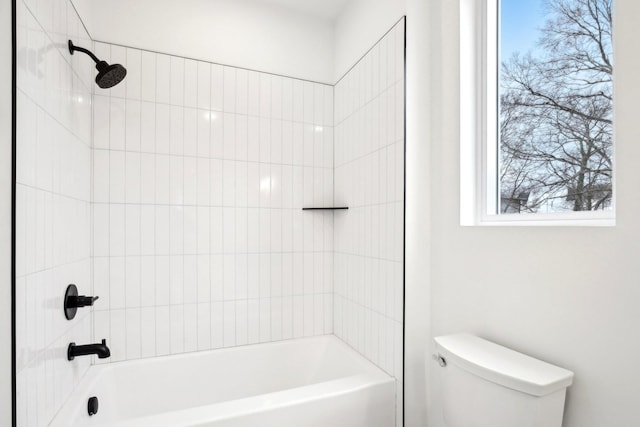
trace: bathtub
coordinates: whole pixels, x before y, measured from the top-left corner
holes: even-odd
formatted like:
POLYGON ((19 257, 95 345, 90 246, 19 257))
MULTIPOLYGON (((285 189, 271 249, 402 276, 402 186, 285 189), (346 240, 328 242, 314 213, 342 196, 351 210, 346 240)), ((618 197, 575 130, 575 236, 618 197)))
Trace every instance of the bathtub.
POLYGON ((323 336, 225 349, 92 366, 86 375, 53 421, 50 427, 279 427, 285 426, 298 427, 392 427, 395 423, 395 380, 362 357, 335 336, 323 336), (87 403, 91 396, 99 397, 99 410, 96 415, 88 416, 87 403))

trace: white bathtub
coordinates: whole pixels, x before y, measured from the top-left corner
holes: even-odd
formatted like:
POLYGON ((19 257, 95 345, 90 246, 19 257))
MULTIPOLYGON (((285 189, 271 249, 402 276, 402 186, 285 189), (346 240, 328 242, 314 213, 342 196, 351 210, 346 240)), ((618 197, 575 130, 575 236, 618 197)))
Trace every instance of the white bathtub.
POLYGON ((219 350, 93 366, 49 427, 267 427, 271 426, 320 427, 392 427, 395 423, 395 380, 363 358, 334 336, 323 336, 219 350), (98 396, 99 412, 90 418, 87 411, 87 403, 90 396, 98 396))

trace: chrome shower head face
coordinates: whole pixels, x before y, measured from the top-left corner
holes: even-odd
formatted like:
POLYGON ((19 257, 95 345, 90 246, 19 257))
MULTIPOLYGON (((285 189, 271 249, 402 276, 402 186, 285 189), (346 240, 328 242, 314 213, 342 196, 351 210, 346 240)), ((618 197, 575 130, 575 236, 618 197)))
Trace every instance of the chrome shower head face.
POLYGON ((107 89, 112 87, 118 84, 126 77, 127 71, 121 64, 115 64, 109 65, 105 62, 101 60, 96 67, 99 71, 96 77, 95 81, 98 86, 103 89, 107 89))
POLYGON ((69 40, 68 45, 70 53, 73 55, 75 51, 83 52, 92 58, 96 64, 96 68, 98 71, 95 81, 100 88, 107 89, 112 87, 118 84, 126 77, 127 71, 121 64, 114 64, 110 65, 105 61, 100 60, 90 51, 81 47, 75 46, 71 40, 69 40))

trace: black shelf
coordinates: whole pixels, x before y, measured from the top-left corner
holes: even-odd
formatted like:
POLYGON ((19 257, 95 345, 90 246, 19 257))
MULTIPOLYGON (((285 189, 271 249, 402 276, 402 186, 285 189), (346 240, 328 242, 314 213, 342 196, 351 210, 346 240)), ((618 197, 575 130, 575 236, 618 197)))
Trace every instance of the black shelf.
POLYGON ((302 208, 302 210, 312 210, 310 211, 317 210, 347 210, 350 208, 346 207, 305 207, 307 208, 302 208))

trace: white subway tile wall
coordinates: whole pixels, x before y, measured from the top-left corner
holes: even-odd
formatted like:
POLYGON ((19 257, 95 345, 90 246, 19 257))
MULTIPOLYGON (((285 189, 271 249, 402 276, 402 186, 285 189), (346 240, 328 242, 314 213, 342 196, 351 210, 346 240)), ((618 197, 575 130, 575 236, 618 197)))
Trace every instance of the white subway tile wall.
POLYGON ((397 425, 402 426, 403 355, 404 247, 404 68, 405 24, 403 19, 335 86, 335 200, 337 205, 349 205, 348 214, 335 213, 334 333, 388 373, 397 379, 397 425))
POLYGON ((333 333, 333 213, 302 212, 302 206, 324 206, 333 204, 333 87, 269 74, 96 42, 96 55, 105 61, 122 63, 129 70, 125 81, 110 90, 94 89, 93 206, 93 292, 101 297, 94 310, 94 339, 107 338, 113 357, 95 362, 102 363, 333 333))
POLYGON ((107 339, 113 357, 92 362, 103 363, 334 333, 398 380, 398 425, 402 425, 402 362, 404 170, 404 21, 398 24, 334 87, 290 78, 91 41, 69 0, 18 0, 18 148, 17 255, 18 419, 21 426, 46 426, 90 365, 89 357, 66 361, 66 345, 107 339), (79 45, 93 48, 99 58, 125 65, 129 76, 110 91, 94 86, 94 67, 88 56, 67 54, 66 41, 70 38, 79 45), (81 310, 73 321, 64 320, 62 309, 64 289, 75 282, 82 293, 101 296, 93 310, 81 310), (349 205, 348 212, 302 212, 301 207, 349 205))
POLYGON ((63 311, 63 295, 68 284, 75 283, 81 292, 88 294, 91 290, 91 221, 91 94, 93 62, 83 55, 70 56, 66 44, 70 38, 79 45, 91 48, 91 41, 69 0, 18 1, 17 5, 17 137, 16 270, 17 418, 19 426, 47 426, 91 364, 89 358, 79 358, 72 362, 67 361, 66 352, 69 342, 88 343, 92 338, 90 309, 81 310, 73 321, 66 321, 63 311))

